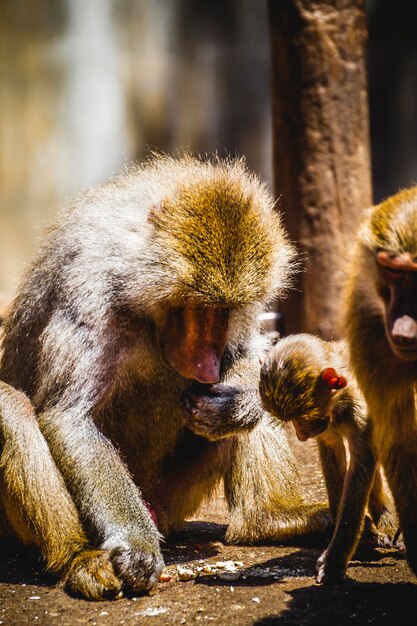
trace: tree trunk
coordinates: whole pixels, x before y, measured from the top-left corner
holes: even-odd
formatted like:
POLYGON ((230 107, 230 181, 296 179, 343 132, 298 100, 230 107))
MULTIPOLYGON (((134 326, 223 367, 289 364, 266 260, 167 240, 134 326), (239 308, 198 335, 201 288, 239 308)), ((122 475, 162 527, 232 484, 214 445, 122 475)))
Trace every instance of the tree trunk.
POLYGON ((344 281, 348 250, 365 208, 372 204, 370 168, 367 94, 365 63, 366 20, 362 0, 268 0, 272 57, 272 91, 274 186, 290 237, 300 248, 302 269, 288 300, 280 308, 283 313, 286 333, 311 332, 326 338, 335 338, 341 335, 341 293, 344 281))

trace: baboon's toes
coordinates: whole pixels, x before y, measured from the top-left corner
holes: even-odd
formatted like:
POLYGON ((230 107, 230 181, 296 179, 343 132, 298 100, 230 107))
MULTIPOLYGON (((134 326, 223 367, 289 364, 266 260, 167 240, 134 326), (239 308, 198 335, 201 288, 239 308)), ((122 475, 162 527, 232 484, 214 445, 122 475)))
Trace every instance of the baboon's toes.
POLYGON ((85 550, 77 555, 73 560, 63 580, 64 586, 69 593, 92 600, 113 599, 122 596, 122 582, 115 574, 111 560, 108 552, 103 550, 85 550))

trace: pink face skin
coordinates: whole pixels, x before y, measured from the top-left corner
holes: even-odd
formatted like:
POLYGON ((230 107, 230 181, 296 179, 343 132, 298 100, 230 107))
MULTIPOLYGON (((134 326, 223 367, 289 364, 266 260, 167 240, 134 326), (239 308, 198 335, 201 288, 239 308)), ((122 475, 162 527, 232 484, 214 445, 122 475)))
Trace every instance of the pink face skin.
POLYGON ((195 380, 206 384, 218 382, 220 377, 220 365, 227 339, 229 313, 227 309, 215 308, 199 308, 188 305, 181 307, 171 307, 165 313, 164 319, 157 330, 162 353, 165 361, 186 378, 195 380))
MULTIPOLYGON (((300 441, 305 441, 321 434, 327 429, 331 421, 330 404, 328 414, 323 417, 310 419, 307 417, 302 417, 291 420, 295 429, 297 437, 300 441)), ((347 379, 343 376, 337 373, 335 369, 330 367, 322 370, 320 376, 326 384, 328 388, 335 391, 343 388, 347 386, 347 379)))
POLYGON ((330 421, 330 415, 322 419, 320 418, 312 419, 304 418, 300 418, 292 420, 293 425, 298 439, 303 442, 315 437, 321 434, 328 428, 330 421))
POLYGON ((376 260, 381 270, 381 275, 385 284, 389 290, 389 300, 386 306, 386 332, 389 343, 394 354, 403 360, 417 360, 417 264, 408 252, 400 255, 391 255, 385 251, 378 251, 376 255, 376 260))
POLYGON ((392 255, 385 251, 378 251, 376 254, 377 261, 380 265, 385 266, 394 270, 405 271, 417 271, 417 262, 415 262, 409 253, 405 253, 398 255, 392 255))

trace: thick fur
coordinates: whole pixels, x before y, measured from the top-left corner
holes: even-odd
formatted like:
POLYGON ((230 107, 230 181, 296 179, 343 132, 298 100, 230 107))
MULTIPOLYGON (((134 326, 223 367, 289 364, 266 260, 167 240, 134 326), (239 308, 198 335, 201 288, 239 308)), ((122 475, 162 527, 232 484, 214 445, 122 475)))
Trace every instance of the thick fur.
MULTIPOLYGON (((257 316, 271 297, 283 294, 291 279, 294 255, 267 190, 240 160, 204 161, 188 156, 177 159, 157 156, 141 167, 133 166, 113 180, 83 193, 52 227, 22 283, 5 324, 0 379, 25 392, 33 404, 41 435, 75 504, 84 530, 95 546, 109 553, 112 565, 123 586, 135 592, 153 587, 163 566, 159 543, 160 535, 180 526, 223 477, 230 508, 230 522, 226 537, 231 541, 281 540, 326 528, 329 519, 322 507, 303 507, 297 490, 295 464, 283 429, 271 426, 258 396, 259 356, 265 352, 265 341, 257 331, 257 316), (228 332, 217 385, 200 387, 185 378, 163 360, 158 329, 170 306, 219 307, 228 311, 228 332), (158 519, 158 532, 146 503, 150 503, 158 519)), ((51 547, 41 528, 34 536, 48 560, 51 547)), ((3 464, 13 489, 18 468, 5 457, 3 464)), ((27 491, 35 511, 37 491, 27 491)), ((41 496, 54 501, 54 488, 41 496)), ((39 461, 39 489, 42 485, 42 465, 39 461)))
MULTIPOLYGON (((352 367, 368 404, 374 427, 374 439, 392 491, 400 522, 409 564, 417 575, 417 430, 415 396, 415 387, 417 380, 417 360, 404 360, 395 355, 388 340, 386 329, 386 306, 379 285, 379 270, 375 257, 378 251, 383 250, 394 256, 409 253, 415 259, 417 252, 417 187, 403 191, 370 210, 360 234, 352 261, 350 273, 351 278, 347 293, 347 307, 346 322, 350 347, 352 367)), ((415 293, 407 295, 414 303, 417 297, 415 293)))
POLYGON ((0 382, 0 438, 1 446, 0 469, 0 537, 15 536, 26 544, 34 543, 39 546, 46 559, 48 570, 62 575, 64 584, 69 591, 90 599, 111 598, 121 592, 122 584, 115 574, 109 555, 106 551, 89 549, 86 535, 82 527, 76 507, 52 458, 47 443, 40 431, 31 405, 26 395, 0 382))
POLYGON ((335 527, 333 535, 329 545, 317 562, 317 582, 337 582, 345 576, 347 565, 358 544, 364 524, 365 514, 368 506, 369 517, 366 529, 366 541, 372 531, 373 539, 386 545, 396 532, 396 523, 388 508, 372 444, 372 427, 368 415, 366 404, 348 367, 348 351, 344 342, 327 342, 311 335, 301 334, 288 337, 278 342, 265 359, 261 370, 260 391, 265 406, 278 420, 293 421, 297 431, 303 438, 316 437, 332 515, 335 527), (347 386, 338 390, 329 387, 322 375, 327 368, 331 368, 349 382, 347 386), (350 457, 349 466, 343 440, 347 442, 350 457), (379 525, 380 536, 373 524, 379 525))

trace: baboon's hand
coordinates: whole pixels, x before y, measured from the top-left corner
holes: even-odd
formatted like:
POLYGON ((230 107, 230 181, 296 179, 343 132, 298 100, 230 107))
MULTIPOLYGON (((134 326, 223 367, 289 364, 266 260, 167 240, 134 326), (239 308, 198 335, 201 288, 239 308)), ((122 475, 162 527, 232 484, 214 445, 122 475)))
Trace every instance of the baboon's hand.
POLYGON ((111 551, 111 557, 113 565, 118 576, 122 579, 125 588, 134 593, 138 593, 148 591, 155 587, 162 572, 164 564, 161 554, 135 549, 129 546, 120 546, 111 551))
POLYGON ((316 582, 324 584, 339 584, 345 580, 347 563, 345 563, 343 559, 333 557, 331 552, 328 548, 322 554, 317 561, 316 566, 317 575, 316 576, 316 582))
POLYGON ((148 529, 143 530, 140 537, 116 538, 108 539, 103 546, 109 551, 112 564, 116 575, 122 580, 124 589, 131 593, 139 593, 149 591, 157 584, 159 577, 162 572, 164 565, 163 559, 159 547, 159 538, 155 527, 155 537, 148 537, 148 529))
POLYGON ((197 383, 190 386, 184 393, 182 397, 182 402, 185 409, 184 420, 187 427, 195 433, 210 440, 218 439, 232 435, 248 428, 244 413, 239 410, 239 398, 242 394, 240 390, 234 387, 221 384, 206 385, 197 383))

